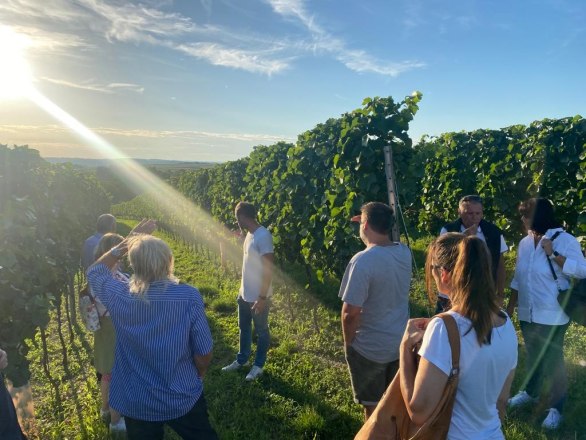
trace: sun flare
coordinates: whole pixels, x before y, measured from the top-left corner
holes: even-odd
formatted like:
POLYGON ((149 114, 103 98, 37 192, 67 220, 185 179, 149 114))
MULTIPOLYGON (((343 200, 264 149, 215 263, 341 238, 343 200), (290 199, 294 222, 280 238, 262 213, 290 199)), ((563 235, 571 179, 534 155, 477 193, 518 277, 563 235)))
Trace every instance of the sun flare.
POLYGON ((32 75, 30 67, 25 57, 25 52, 30 43, 26 36, 16 33, 10 27, 0 26, 0 59, 2 64, 0 68, 0 100, 16 99, 28 96, 32 88, 32 75))

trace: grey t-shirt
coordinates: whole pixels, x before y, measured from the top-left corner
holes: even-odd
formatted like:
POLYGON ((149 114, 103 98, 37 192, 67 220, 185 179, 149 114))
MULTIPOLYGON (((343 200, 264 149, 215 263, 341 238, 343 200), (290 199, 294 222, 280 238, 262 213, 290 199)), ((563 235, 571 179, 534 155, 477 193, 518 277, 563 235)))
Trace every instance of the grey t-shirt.
POLYGON ((370 247, 354 255, 347 267, 340 287, 339 296, 346 303, 362 308, 359 325, 352 346, 358 353, 370 360, 381 363, 390 362, 399 359, 399 348, 408 318, 408 298, 412 272, 410 249, 402 243, 390 246, 376 246, 370 247))

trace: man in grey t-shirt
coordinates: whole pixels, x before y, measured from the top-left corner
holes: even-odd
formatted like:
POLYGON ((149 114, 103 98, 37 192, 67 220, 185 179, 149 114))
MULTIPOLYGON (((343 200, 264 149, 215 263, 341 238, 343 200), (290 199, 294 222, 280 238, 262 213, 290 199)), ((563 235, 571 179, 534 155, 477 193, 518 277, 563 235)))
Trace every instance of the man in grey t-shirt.
POLYGON ((398 369, 399 363, 399 347, 408 318, 408 298, 412 271, 410 250, 404 244, 391 242, 389 235, 394 219, 393 211, 388 205, 377 202, 371 202, 362 206, 360 215, 351 219, 360 222, 360 236, 367 248, 354 256, 347 266, 341 285, 339 295, 343 302, 341 318, 346 357, 350 373, 355 401, 364 406, 365 420, 369 418, 398 369))

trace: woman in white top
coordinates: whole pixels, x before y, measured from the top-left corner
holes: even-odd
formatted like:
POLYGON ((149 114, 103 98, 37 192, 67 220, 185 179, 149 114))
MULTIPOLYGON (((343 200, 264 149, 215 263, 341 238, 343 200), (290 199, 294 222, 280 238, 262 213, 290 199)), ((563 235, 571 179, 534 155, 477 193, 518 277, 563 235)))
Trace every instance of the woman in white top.
MULTIPOLYGON (((450 297, 452 308, 448 313, 456 320, 460 335, 461 345, 459 381, 448 436, 449 440, 504 439, 501 426, 517 361, 517 339, 514 327, 506 314, 499 309, 495 286, 491 272, 491 263, 486 245, 477 237, 454 233, 448 233, 437 238, 429 248, 426 269, 429 289, 433 282, 437 289, 450 297)), ((451 370, 451 351, 446 328, 440 318, 418 318, 409 321, 401 346, 400 366, 401 370, 401 389, 412 424, 421 425, 429 418, 439 402, 451 370), (415 368, 417 354, 412 350, 421 342, 419 368, 415 368)))
POLYGON ((567 394, 567 374, 565 368, 563 353, 564 336, 569 325, 569 317, 564 313, 557 300, 559 290, 569 289, 571 280, 569 275, 580 277, 586 274, 579 271, 585 264, 579 243, 572 235, 564 231, 555 218, 552 203, 545 198, 533 198, 520 204, 519 210, 528 233, 519 243, 515 273, 511 285, 512 295, 507 309, 510 315, 518 305, 518 316, 527 354, 528 376, 525 381, 525 389, 509 400, 509 406, 513 407, 535 402, 541 397, 549 411, 541 426, 548 429, 556 429, 562 421, 562 410, 567 394), (557 276, 553 276, 552 269, 557 276))

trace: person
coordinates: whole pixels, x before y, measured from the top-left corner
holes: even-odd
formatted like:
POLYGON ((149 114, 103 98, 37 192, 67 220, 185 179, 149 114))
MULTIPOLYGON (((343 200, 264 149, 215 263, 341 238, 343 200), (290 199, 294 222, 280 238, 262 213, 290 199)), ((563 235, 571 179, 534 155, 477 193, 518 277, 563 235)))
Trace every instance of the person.
POLYGON ((360 215, 351 219, 360 222, 359 235, 367 248, 354 255, 347 266, 340 286, 339 295, 343 302, 341 313, 341 320, 345 352, 355 402, 363 406, 365 421, 369 418, 388 385, 398 370, 399 347, 402 334, 409 316, 408 301, 412 270, 410 252, 407 246, 391 241, 389 236, 394 220, 393 210, 385 203, 371 202, 362 206, 360 215))
POLYGON ((257 336, 257 349, 253 365, 246 377, 247 381, 255 380, 261 375, 265 364, 270 343, 270 336, 268 320, 272 290, 272 278, 274 258, 273 240, 270 232, 257 222, 255 205, 242 201, 236 205, 235 214, 240 229, 247 231, 243 246, 244 253, 243 258, 241 284, 237 298, 238 310, 239 342, 239 351, 235 361, 221 369, 225 372, 236 371, 248 364, 248 360, 251 354, 252 334, 252 322, 257 336))
MULTIPOLYGON (((5 440, 26 440, 26 436, 23 433, 19 424, 16 412, 12 398, 6 387, 4 375, 0 373, 0 439, 5 440)), ((8 365, 8 358, 7 354, 4 350, 0 349, 0 370, 4 370, 8 365)))
MULTIPOLYGON (((506 313, 500 310, 491 272, 490 256, 483 241, 477 237, 454 233, 448 233, 437 238, 429 250, 426 265, 427 278, 433 278, 436 289, 449 295, 452 307, 447 313, 454 318, 458 328, 460 339, 459 379, 447 438, 451 440, 490 439, 505 439, 501 427, 517 361, 517 339, 515 329, 506 313)), ((452 369, 451 350, 444 321, 439 317, 432 318, 417 318, 409 320, 401 344, 400 369, 400 387, 412 424, 420 427, 432 414, 440 400, 452 369), (420 343, 419 352, 414 351, 420 343), (415 367, 418 357, 419 367, 415 367)))
MULTIPOLYGON (((110 432, 114 433, 123 432, 126 430, 125 422, 118 412, 109 406, 109 392, 114 360, 116 336, 109 312, 100 300, 90 291, 90 293, 94 298, 98 314, 100 318, 100 328, 94 334, 94 365, 97 371, 101 376, 100 387, 102 402, 102 406, 100 410, 101 418, 110 425, 110 432)), ((99 242, 95 252, 96 259, 98 259, 111 249, 123 241, 123 237, 117 234, 111 233, 105 233, 99 242)), ((120 264, 119 262, 111 268, 113 277, 118 280, 123 282, 128 283, 128 276, 120 271, 120 264)))
MULTIPOLYGON (((482 198, 477 195, 467 195, 460 199, 458 207, 458 212, 459 218, 455 221, 447 224, 440 230, 440 235, 450 232, 460 232, 466 235, 475 235, 487 244, 491 259, 492 275, 496 285, 497 293, 500 305, 502 306, 504 302, 504 291, 506 279, 506 273, 503 254, 508 250, 502 231, 494 224, 485 220, 483 210, 482 198)), ((436 313, 449 309, 449 303, 445 294, 439 291, 436 313)))
POLYGON ((84 272, 85 273, 89 267, 93 264, 96 258, 95 254, 95 250, 102 236, 107 233, 116 233, 116 218, 110 214, 103 214, 98 217, 96 228, 96 232, 91 236, 86 239, 82 247, 81 254, 81 266, 84 272))
POLYGON ((515 273, 511 286, 511 295, 507 310, 510 315, 516 308, 527 355, 528 376, 523 390, 510 399, 509 406, 514 407, 535 402, 541 397, 549 411, 541 426, 547 429, 557 429, 561 423, 564 404, 567 396, 567 375, 564 362, 563 347, 565 334, 569 324, 569 317, 564 313, 557 300, 559 290, 567 290, 570 286, 570 275, 580 276, 576 269, 584 266, 584 260, 579 243, 571 234, 565 232, 555 217, 553 204, 545 198, 532 198, 520 204, 519 211, 528 233, 519 243, 515 273), (555 272, 557 280, 553 277, 552 268, 555 272))
POLYGON ((91 289, 109 311, 116 333, 116 347, 110 394, 110 406, 125 417, 128 440, 162 440, 166 424, 185 440, 218 438, 209 422, 206 402, 203 392, 203 380, 212 357, 212 340, 201 296, 197 289, 185 284, 179 284, 173 273, 173 255, 169 247, 163 240, 145 234, 153 231, 156 223, 144 220, 121 243, 105 254, 88 269, 87 276, 91 289), (116 279, 111 271, 126 253, 134 273, 128 283, 116 279))

